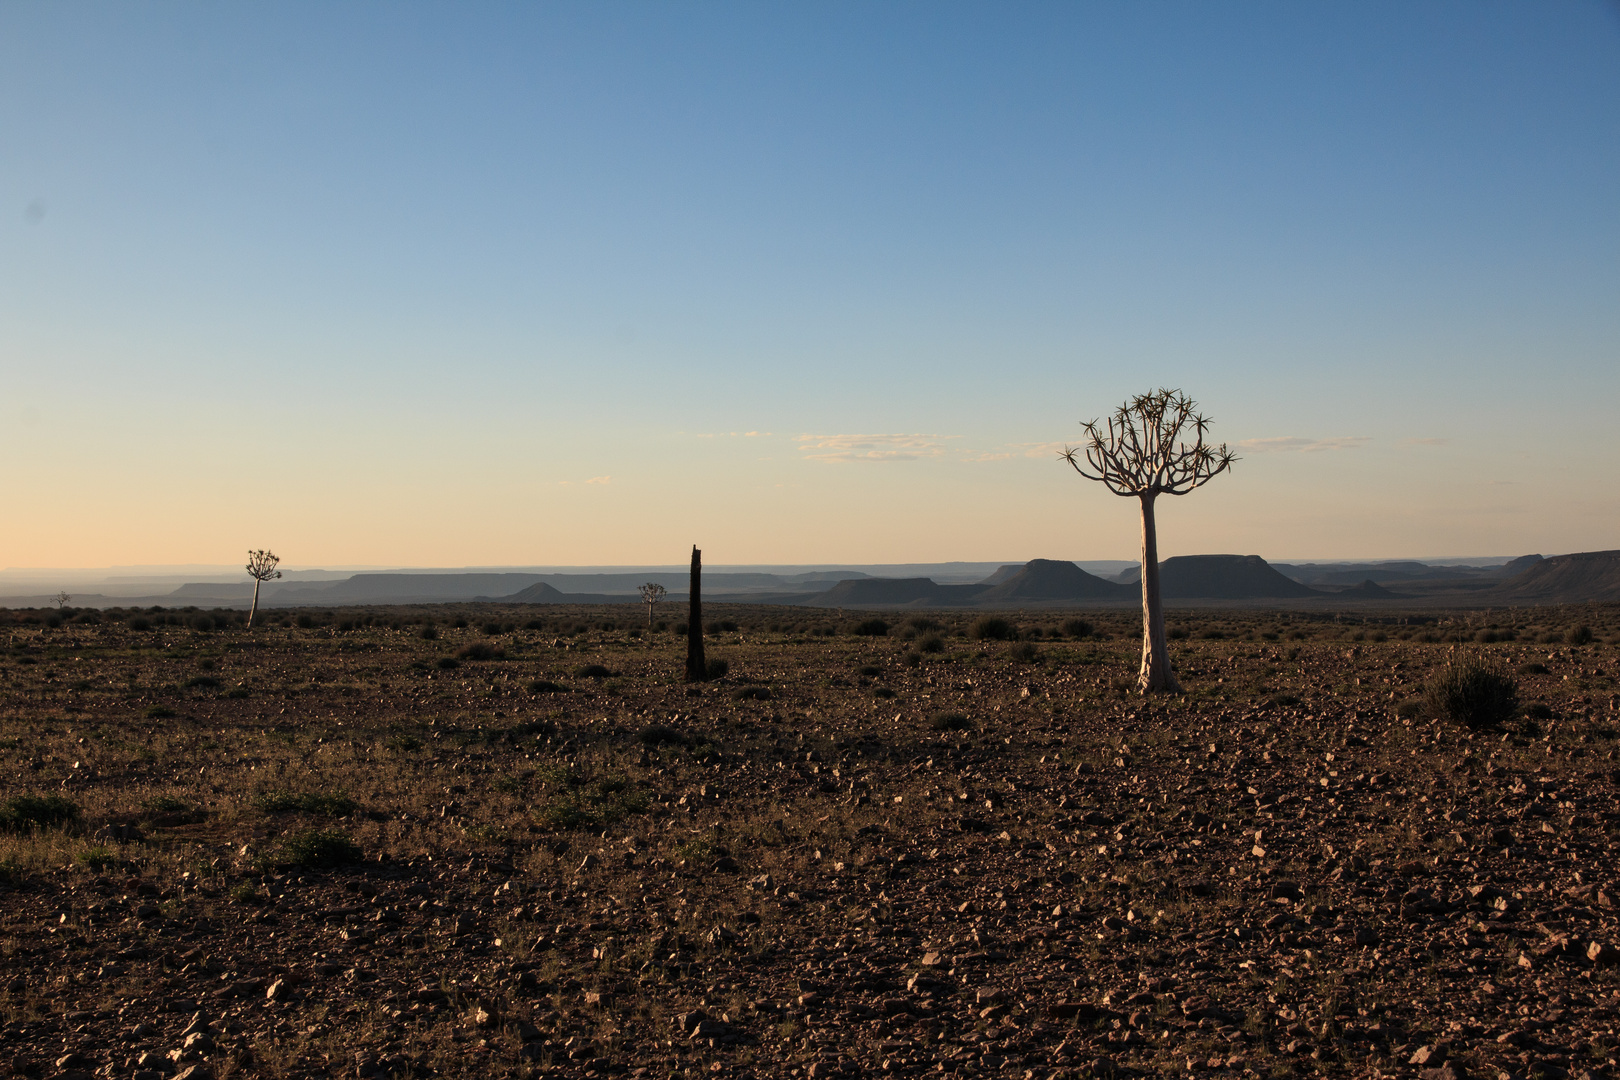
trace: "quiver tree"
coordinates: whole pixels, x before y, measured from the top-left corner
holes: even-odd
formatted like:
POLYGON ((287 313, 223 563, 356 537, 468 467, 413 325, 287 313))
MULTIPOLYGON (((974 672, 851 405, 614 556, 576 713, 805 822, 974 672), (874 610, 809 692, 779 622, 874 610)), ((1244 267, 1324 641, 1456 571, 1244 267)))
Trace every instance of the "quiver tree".
POLYGON ((1214 447, 1205 442, 1208 420, 1196 412, 1197 404, 1178 390, 1161 390, 1132 398, 1103 423, 1098 419, 1083 425, 1088 439, 1082 448, 1066 448, 1061 456, 1082 476, 1102 483, 1116 495, 1136 497, 1140 501, 1142 520, 1141 580, 1144 629, 1138 686, 1142 693, 1179 692, 1181 688, 1170 667, 1162 608, 1156 539, 1155 500, 1160 495, 1185 495, 1227 469, 1237 460, 1224 443, 1214 447))
POLYGON ((254 582, 254 592, 247 627, 252 628, 259 600, 260 587, 264 581, 282 578, 281 572, 276 568, 280 558, 268 550, 250 550, 246 570, 254 582))
POLYGON ((701 604, 701 552, 694 544, 691 560, 689 592, 689 613, 687 625, 687 651, 685 671, 685 681, 689 683, 707 681, 707 667, 704 651, 701 604))
POLYGON ((665 597, 666 590, 663 585, 654 582, 650 582, 639 586, 639 592, 643 603, 647 608, 649 623, 649 631, 653 630, 655 606, 665 597))

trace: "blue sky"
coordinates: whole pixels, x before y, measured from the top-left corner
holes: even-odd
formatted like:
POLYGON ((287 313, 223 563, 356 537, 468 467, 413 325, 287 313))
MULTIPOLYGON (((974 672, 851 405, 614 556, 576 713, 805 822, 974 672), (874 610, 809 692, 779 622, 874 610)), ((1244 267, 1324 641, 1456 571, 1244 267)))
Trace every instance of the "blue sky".
POLYGON ((1100 4, 0 5, 0 452, 5 454, 0 566, 224 562, 236 548, 274 546, 292 565, 666 563, 696 540, 723 563, 1132 557, 1137 547, 1135 508, 1055 465, 1054 447, 1135 391, 1177 385, 1200 400, 1244 458, 1233 474, 1161 511, 1161 552, 1243 551, 1279 558, 1550 552, 1620 546, 1615 405, 1620 374, 1620 7, 1572 4, 1100 4))

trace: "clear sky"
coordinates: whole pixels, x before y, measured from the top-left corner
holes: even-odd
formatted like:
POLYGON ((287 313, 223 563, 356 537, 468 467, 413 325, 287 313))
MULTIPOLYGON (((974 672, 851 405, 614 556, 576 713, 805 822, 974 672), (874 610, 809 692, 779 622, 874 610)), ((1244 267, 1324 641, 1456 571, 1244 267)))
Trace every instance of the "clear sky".
POLYGON ((1133 557, 1136 507, 1067 472, 1054 450, 1130 394, 1162 385, 1186 389, 1244 457, 1232 474, 1160 509, 1160 553, 1240 552, 1280 559, 1549 553, 1620 546, 1620 7, 1602 3, 827 3, 9 3, 0 9, 0 567, 231 562, 246 547, 272 547, 294 566, 678 563, 692 542, 723 564, 1133 557))

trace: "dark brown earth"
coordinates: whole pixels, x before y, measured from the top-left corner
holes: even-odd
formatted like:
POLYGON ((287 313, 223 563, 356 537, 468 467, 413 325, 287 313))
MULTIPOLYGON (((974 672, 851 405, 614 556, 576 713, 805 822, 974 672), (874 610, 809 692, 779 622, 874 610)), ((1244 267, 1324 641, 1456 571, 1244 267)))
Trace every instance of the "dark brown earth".
POLYGON ((1130 693, 1138 633, 1125 614, 1088 615, 1102 638, 1058 613, 1004 616, 1020 640, 971 637, 978 614, 894 624, 885 637, 850 633, 867 615, 719 607, 708 648, 730 666, 722 680, 687 688, 673 631, 632 637, 645 618, 631 609, 548 612, 473 606, 316 613, 309 626, 197 630, 206 612, 45 625, 45 613, 0 613, 0 797, 12 824, 0 843, 0 1075, 47 1076, 1020 1076, 1118 1075, 1615 1076, 1620 930, 1615 859, 1620 608, 1598 607, 1340 620, 1289 613, 1174 612, 1172 652, 1188 693, 1146 702, 1130 693), (1424 717, 1421 685, 1459 647, 1515 674, 1529 716, 1480 734, 1424 717), (28 798, 68 799, 80 816, 40 828, 18 819, 49 805, 28 798))

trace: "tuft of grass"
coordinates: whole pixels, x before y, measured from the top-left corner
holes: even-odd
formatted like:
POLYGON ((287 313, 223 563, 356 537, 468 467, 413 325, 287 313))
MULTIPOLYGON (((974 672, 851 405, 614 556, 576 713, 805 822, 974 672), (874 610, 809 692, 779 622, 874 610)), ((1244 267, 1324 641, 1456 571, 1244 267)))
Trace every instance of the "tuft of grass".
POLYGON ((706 679, 712 681, 724 678, 729 671, 729 662, 719 658, 712 658, 707 661, 706 672, 706 679))
POLYGON ((0 831, 19 832, 68 824, 77 821, 81 816, 80 808, 72 801, 62 796, 52 795, 45 796, 22 795, 9 798, 0 807, 0 831))
POLYGON ((174 709, 161 705, 153 705, 144 710, 144 717, 148 719, 166 719, 175 717, 177 715, 174 709))
POLYGON ((943 653, 945 649, 945 641, 939 633, 928 633, 917 639, 915 648, 922 653, 933 654, 943 653))
POLYGON ((885 636, 889 633, 890 627, 886 621, 880 618, 869 618, 858 623, 853 629, 853 633, 858 636, 867 636, 878 637, 885 636))
POLYGON ((597 662, 580 667, 576 672, 581 678, 600 679, 613 677, 615 673, 605 666, 597 662))
POLYGON ((400 752, 414 752, 422 749, 423 745, 421 740, 411 735, 401 735, 386 741, 384 745, 389 749, 400 752))
POLYGON ((287 791, 272 791, 259 794, 254 800, 254 807, 264 813, 284 813, 295 812, 328 817, 342 817, 350 815, 358 809, 358 802, 344 795, 335 793, 295 793, 287 791))
POLYGON ((1475 730, 1500 728, 1517 716, 1519 708, 1517 681, 1473 653, 1458 653, 1425 685, 1424 705, 1433 718, 1459 724, 1475 730))
POLYGON ((284 861, 290 865, 312 868, 331 867, 359 861, 362 856, 361 848, 347 835, 339 831, 309 829, 292 834, 282 843, 281 851, 284 861))

